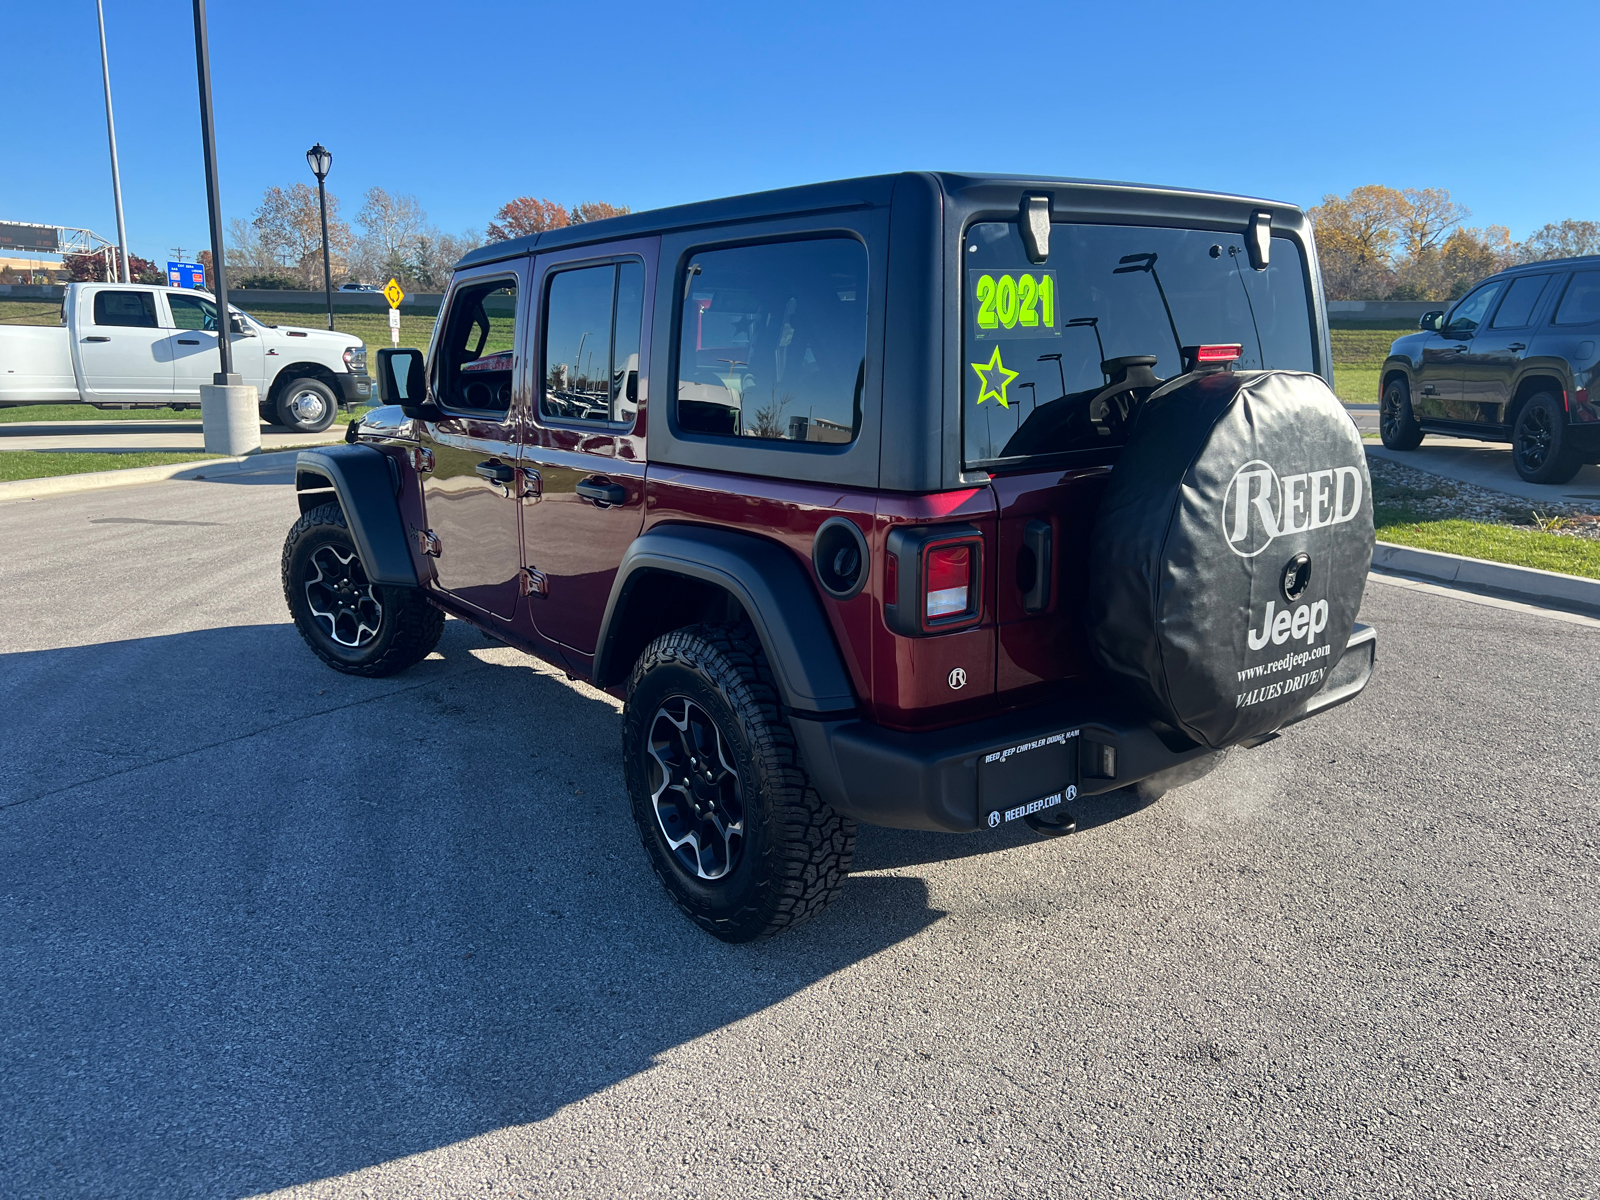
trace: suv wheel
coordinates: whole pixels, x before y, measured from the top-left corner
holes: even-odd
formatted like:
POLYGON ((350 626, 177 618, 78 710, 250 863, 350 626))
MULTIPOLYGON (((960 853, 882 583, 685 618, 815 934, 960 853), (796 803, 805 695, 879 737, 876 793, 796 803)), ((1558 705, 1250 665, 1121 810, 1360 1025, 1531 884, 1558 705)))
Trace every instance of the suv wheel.
POLYGON ((1411 405, 1408 384, 1403 379, 1395 379, 1385 389, 1381 400, 1379 419, 1381 440, 1385 447, 1393 450, 1406 451, 1416 449, 1423 439, 1423 432, 1415 418, 1411 405))
POLYGON ((348 674, 377 677, 394 674, 425 658, 435 648, 443 631, 444 613, 427 602, 421 589, 373 584, 366 576, 340 505, 331 502, 306 512, 292 528, 282 549, 281 572, 285 598, 297 630, 313 651, 332 668, 348 674))
POLYGON ((644 650, 630 677, 623 729, 624 768, 634 819, 655 871, 678 907, 702 928, 728 942, 742 942, 771 935, 814 916, 839 893, 847 875, 855 844, 855 823, 834 812, 819 797, 801 765, 793 736, 782 715, 772 674, 752 629, 697 626, 662 635, 644 650))
POLYGON ((281 388, 275 407, 276 424, 295 432, 308 433, 320 433, 330 427, 337 413, 338 403, 332 389, 315 378, 304 377, 291 380, 281 388))
POLYGON ((1565 484, 1573 478, 1582 465, 1582 459, 1568 435, 1564 406, 1552 393, 1540 393, 1531 397, 1523 406, 1514 425, 1512 440, 1514 464, 1518 473, 1525 481, 1543 484, 1565 484))

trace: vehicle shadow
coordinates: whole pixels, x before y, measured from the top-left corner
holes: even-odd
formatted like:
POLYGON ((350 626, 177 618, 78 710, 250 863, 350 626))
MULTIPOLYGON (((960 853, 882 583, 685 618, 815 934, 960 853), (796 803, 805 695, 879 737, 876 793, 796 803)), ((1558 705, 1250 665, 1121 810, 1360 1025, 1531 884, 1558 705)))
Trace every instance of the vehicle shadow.
POLYGON ((757 1013, 938 920, 920 879, 887 877, 853 879, 838 904, 809 925, 755 946, 725 946, 684 921, 651 874, 627 811, 617 761, 619 714, 608 700, 579 692, 452 621, 439 656, 392 680, 352 680, 322 668, 287 625, 245 626, 0 657, 0 690, 12 699, 8 772, 0 790, 0 1194, 246 1194, 324 1178, 541 1118, 645 1069, 671 1049, 757 1013))

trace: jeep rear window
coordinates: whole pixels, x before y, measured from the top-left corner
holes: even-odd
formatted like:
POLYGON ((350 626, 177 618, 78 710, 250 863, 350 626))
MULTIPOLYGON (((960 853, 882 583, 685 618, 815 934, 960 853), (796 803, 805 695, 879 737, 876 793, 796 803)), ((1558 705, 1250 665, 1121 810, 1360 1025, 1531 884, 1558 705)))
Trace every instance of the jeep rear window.
POLYGON ((1126 442, 1128 409, 1101 396, 1111 379, 1101 364, 1128 356, 1154 356, 1153 374, 1164 380, 1182 373, 1179 346, 1237 343, 1242 347, 1238 370, 1274 368, 1314 371, 1313 320, 1303 259, 1295 241, 1271 238, 1268 269, 1252 269, 1241 234, 1192 229, 1053 223, 1047 262, 1031 264, 1015 222, 989 222, 970 226, 963 244, 964 325, 963 372, 964 456, 968 467, 999 466, 1045 455, 1076 453, 1095 460, 1126 442))
POLYGON ((678 427, 685 432, 827 444, 851 443, 859 432, 866 343, 867 254, 861 242, 846 238, 819 238, 703 251, 693 256, 685 273, 676 390, 678 427))

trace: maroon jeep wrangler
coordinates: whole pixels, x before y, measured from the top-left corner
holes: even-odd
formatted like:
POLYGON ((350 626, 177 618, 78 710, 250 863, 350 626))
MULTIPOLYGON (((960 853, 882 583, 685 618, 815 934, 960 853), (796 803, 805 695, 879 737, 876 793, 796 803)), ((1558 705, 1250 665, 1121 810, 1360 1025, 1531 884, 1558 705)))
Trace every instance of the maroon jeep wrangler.
POLYGON ((961 833, 1025 823, 1042 834, 1067 833, 1084 798, 1130 786, 1149 799, 1363 689, 1373 669, 1374 631, 1356 623, 1373 545, 1371 493, 1360 436, 1333 395, 1323 299, 1309 225, 1294 206, 1207 193, 1082 181, 910 173, 809 186, 625 216, 484 246, 459 264, 428 350, 379 351, 379 399, 338 447, 299 454, 300 512, 282 553, 284 595, 302 637, 334 669, 360 675, 390 675, 431 653, 448 613, 624 699, 623 762, 634 819, 657 874, 687 916, 730 942, 771 934, 815 914, 844 886, 858 822, 961 833))

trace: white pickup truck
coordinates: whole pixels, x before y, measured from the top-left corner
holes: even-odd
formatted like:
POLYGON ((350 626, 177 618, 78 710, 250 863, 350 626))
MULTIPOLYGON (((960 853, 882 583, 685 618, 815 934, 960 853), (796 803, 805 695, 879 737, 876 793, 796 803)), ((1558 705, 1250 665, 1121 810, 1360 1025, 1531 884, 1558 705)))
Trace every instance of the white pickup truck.
MULTIPOLYGON (((219 365, 216 304, 208 292, 153 286, 73 283, 67 287, 60 326, 0 325, 0 407, 81 402, 101 408, 198 407, 200 384, 210 382, 219 365)), ((339 406, 367 405, 372 394, 364 344, 352 336, 323 330, 265 324, 231 306, 233 370, 259 391, 263 421, 298 431, 319 432, 331 425, 339 406)))

